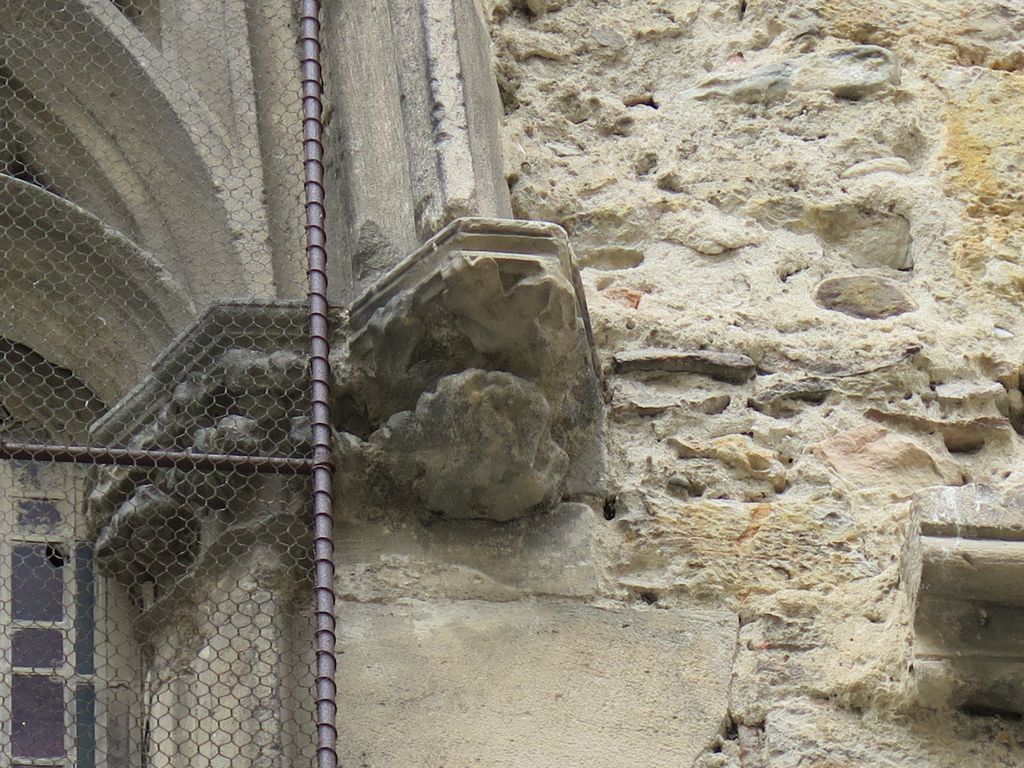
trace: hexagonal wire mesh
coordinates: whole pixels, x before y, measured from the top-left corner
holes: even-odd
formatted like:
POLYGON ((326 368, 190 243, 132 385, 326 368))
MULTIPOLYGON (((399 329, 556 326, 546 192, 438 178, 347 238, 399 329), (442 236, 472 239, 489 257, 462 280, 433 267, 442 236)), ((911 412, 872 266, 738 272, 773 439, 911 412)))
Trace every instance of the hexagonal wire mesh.
MULTIPOLYGON (((256 3, 197 0, 0 0, 0 461, 0 765, 78 767, 292 765, 314 761, 318 729, 312 709, 314 612, 309 598, 314 559, 309 475, 325 469, 325 423, 311 423, 307 309, 303 303, 303 110, 306 117, 306 174, 318 172, 319 80, 314 2, 304 1, 302 27, 290 1, 256 3), (300 37, 305 58, 301 72, 295 44, 300 37)), ((315 257, 324 256, 315 178, 310 220, 315 257)), ((317 320, 327 322, 321 287, 313 285, 317 320)))

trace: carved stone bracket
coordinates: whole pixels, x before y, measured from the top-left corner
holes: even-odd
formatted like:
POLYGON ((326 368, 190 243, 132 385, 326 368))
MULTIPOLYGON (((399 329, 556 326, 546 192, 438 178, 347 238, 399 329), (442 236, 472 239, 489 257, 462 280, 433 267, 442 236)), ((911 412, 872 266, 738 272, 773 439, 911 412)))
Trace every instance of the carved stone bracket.
POLYGON ((980 484, 957 487, 935 487, 924 490, 915 498, 911 532, 904 563, 904 583, 910 596, 914 613, 914 664, 919 683, 919 700, 928 707, 958 706, 976 712, 1024 714, 1024 491, 1005 493, 980 484))
POLYGON ((441 517, 509 520, 539 511, 566 495, 597 493, 601 470, 599 441, 601 393, 585 301, 565 232, 552 224, 468 217, 451 223, 368 291, 351 309, 349 341, 332 360, 338 396, 337 424, 349 434, 348 450, 369 476, 387 477, 397 498, 414 498, 419 509, 441 517))
MULTIPOLYGON (((304 309, 300 304, 223 304, 210 309, 157 359, 150 375, 90 430, 93 442, 130 448, 299 458, 308 454, 304 309)), ((182 591, 198 573, 213 571, 209 553, 223 549, 236 538, 240 547, 252 542, 252 522, 258 518, 287 548, 303 528, 301 522, 303 479, 222 471, 117 467, 100 471, 89 497, 90 524, 95 532, 97 561, 106 572, 136 590, 149 582, 158 595, 182 591), (296 535, 285 536, 276 520, 290 514, 295 520, 296 535)))
MULTIPOLYGON (((602 397, 583 293, 565 234, 552 224, 464 218, 449 225, 356 302, 346 322, 336 317, 333 366, 340 495, 350 506, 339 509, 342 557, 350 564, 338 586, 368 594, 391 595, 381 552, 427 566, 439 579, 460 573, 464 581, 434 586, 445 595, 477 594, 484 581, 492 596, 531 593, 586 596, 597 579, 591 556, 593 513, 589 506, 559 502, 599 491, 602 397), (372 518, 379 509, 409 525, 381 525, 372 518), (502 522, 549 510, 545 519, 502 522)), ((208 469, 117 467, 98 470, 88 502, 99 566, 131 594, 140 609, 131 622, 135 640, 145 649, 152 745, 179 744, 183 753, 201 754, 209 738, 190 719, 190 708, 223 709, 222 732, 233 735, 258 722, 263 755, 284 754, 289 737, 285 722, 299 716, 282 705, 296 681, 288 677, 293 629, 304 621, 295 596, 311 550, 308 477, 208 469), (229 706, 220 693, 226 681, 241 692, 229 706)), ((101 446, 287 458, 309 457, 305 308, 299 303, 249 303, 214 306, 168 347, 144 380, 90 430, 89 439, 101 446)), ((157 768, 172 764, 158 748, 149 755, 157 768)))

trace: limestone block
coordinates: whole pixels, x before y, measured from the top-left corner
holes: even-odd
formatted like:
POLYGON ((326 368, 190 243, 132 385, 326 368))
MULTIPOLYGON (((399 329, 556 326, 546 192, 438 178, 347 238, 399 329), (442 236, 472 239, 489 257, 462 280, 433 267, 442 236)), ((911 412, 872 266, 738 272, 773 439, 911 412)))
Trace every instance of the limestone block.
MULTIPOLYGON (((729 254, 743 247, 759 244, 763 239, 763 234, 752 223, 733 216, 727 216, 710 206, 704 206, 695 214, 681 215, 665 234, 667 239, 687 246, 705 255, 714 256, 729 254)), ((676 171, 670 171, 659 178, 659 187, 668 191, 683 192, 676 171)))
POLYGON ((684 587, 690 594, 718 598, 740 595, 742 600, 783 590, 808 590, 819 584, 840 584, 877 575, 877 568, 852 549, 857 533, 841 503, 821 498, 784 496, 751 502, 735 501, 737 484, 730 487, 729 499, 693 498, 683 502, 666 494, 652 493, 627 505, 630 514, 616 514, 615 522, 629 546, 623 547, 619 579, 633 589, 678 590, 684 587))
POLYGON ((894 498, 908 498, 917 490, 923 487, 940 484, 959 484, 963 482, 961 471, 947 458, 936 456, 914 440, 873 425, 846 431, 819 443, 814 450, 816 456, 827 464, 844 481, 854 487, 883 489, 894 498))
POLYGON ((705 350, 680 350, 647 348, 616 353, 614 357, 614 372, 624 374, 636 372, 653 371, 668 373, 691 373, 705 375, 718 380, 734 383, 742 383, 756 376, 756 367, 749 357, 736 353, 705 350))
POLYGON ((863 268, 882 267, 904 270, 913 268, 913 259, 910 252, 911 240, 909 220, 901 214, 848 203, 811 206, 806 215, 807 223, 826 243, 836 246, 853 266, 863 268))
POLYGON ((692 93, 693 97, 700 100, 717 99, 726 99, 741 103, 754 103, 775 101, 785 97, 791 88, 794 67, 791 63, 785 62, 765 66, 750 72, 719 74, 706 79, 695 88, 692 93))
POLYGON ((716 737, 726 715, 731 661, 736 639, 736 618, 726 610, 694 609, 679 613, 656 610, 606 610, 566 603, 487 603, 474 601, 430 604, 410 601, 397 605, 341 603, 339 687, 356 706, 344 707, 338 721, 343 763, 402 768, 472 765, 515 768, 567 767, 610 768, 626 765, 673 768, 690 764, 716 737))
POLYGON ((766 482, 777 493, 782 492, 787 486, 786 471, 776 452, 756 445, 752 439, 743 435, 727 435, 706 441, 697 441, 670 437, 666 441, 677 453, 680 458, 711 458, 722 462, 736 471, 742 476, 766 482))
POLYGON ((1002 416, 982 416, 956 419, 934 418, 916 413, 898 412, 874 408, 870 408, 865 411, 864 415, 871 420, 926 432, 940 434, 947 449, 951 452, 967 452, 979 450, 990 440, 999 440, 1005 442, 1013 433, 1010 420, 1002 416))
POLYGON ((776 417, 792 415, 800 409, 800 403, 819 404, 825 401, 833 388, 833 384, 826 379, 814 377, 807 377, 795 380, 772 381, 766 386, 757 390, 754 396, 748 399, 748 405, 756 410, 776 417))
POLYGON ((1024 498, 1019 491, 1004 492, 987 486, 969 485, 961 487, 939 487, 927 489, 915 497, 910 536, 904 558, 904 581, 914 608, 914 651, 920 703, 930 707, 958 706, 985 711, 1024 713, 1024 578, 1024 498))
POLYGON ((941 405, 949 407, 960 407, 980 411, 991 411, 998 401, 1006 396, 1006 390, 999 382, 991 381, 955 381, 936 385, 935 393, 941 405))
POLYGON ((643 252, 638 249, 618 246, 606 246, 592 249, 580 256, 579 261, 580 266, 609 271, 628 269, 641 265, 645 258, 643 252))
POLYGON ((352 263, 355 286, 365 288, 448 222, 460 216, 511 216, 508 188, 502 176, 498 132, 500 102, 491 62, 489 38, 474 0, 361 0, 326 4, 326 55, 329 68, 328 95, 334 110, 332 131, 340 166, 342 210, 334 215, 341 250, 352 263))
POLYGON ((838 98, 854 101, 861 100, 900 83, 900 69, 898 61, 892 52, 879 46, 861 45, 824 52, 808 54, 791 60, 765 65, 752 70, 717 73, 706 79, 690 92, 698 100, 725 99, 741 103, 765 103, 783 99, 790 91, 828 91, 838 98))
POLYGON ((599 571, 596 549, 602 517, 587 505, 563 502, 546 514, 499 524, 488 520, 442 520, 425 525, 411 518, 400 523, 345 520, 337 524, 338 567, 337 587, 339 594, 363 601, 388 600, 405 597, 507 600, 538 595, 574 597, 592 596, 598 591, 599 571))
POLYGON ((976 539, 1024 540, 1024 491, 1000 491, 990 486, 972 484, 959 487, 940 487, 923 491, 914 499, 922 534, 931 536, 954 537, 959 536, 976 539))
POLYGON ((901 79, 899 63, 893 53, 882 47, 871 45, 860 45, 807 56, 802 59, 794 81, 794 87, 799 90, 827 90, 837 97, 853 101, 858 101, 899 83, 901 79))

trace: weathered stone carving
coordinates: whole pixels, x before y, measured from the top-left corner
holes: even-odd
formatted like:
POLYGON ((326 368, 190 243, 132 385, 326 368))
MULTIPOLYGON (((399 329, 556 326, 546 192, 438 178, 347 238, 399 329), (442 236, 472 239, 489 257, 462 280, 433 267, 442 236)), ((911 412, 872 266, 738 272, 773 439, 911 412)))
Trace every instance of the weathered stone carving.
MULTIPOLYGON (((223 304, 209 310, 161 356, 146 379, 92 428, 92 438, 100 443, 135 448, 289 457, 305 455, 305 405, 304 310, 300 304, 223 304)), ((117 468, 101 471, 89 499, 90 524, 97 532, 97 560, 106 571, 130 586, 150 579, 166 593, 193 571, 204 549, 211 547, 215 539, 233 536, 232 527, 250 524, 260 505, 255 502, 267 482, 288 483, 286 479, 204 470, 117 468)), ((283 508, 294 507, 301 493, 278 500, 283 508)))
MULTIPOLYGON (((359 499, 374 496, 405 522, 385 530, 350 506, 339 511, 347 531, 370 531, 343 551, 353 588, 364 589, 357 574, 365 569, 379 594, 391 594, 388 578, 372 571, 373 561, 403 559, 434 572, 442 595, 476 595, 486 583, 494 594, 590 595, 598 576, 591 557, 593 510, 584 504, 557 504, 567 495, 598 491, 601 399, 585 304, 565 234, 553 225, 481 219, 455 221, 354 304, 347 325, 336 323, 338 482, 359 499), (552 507, 557 510, 542 521, 513 520, 552 507)), ((303 477, 194 469, 118 467, 99 471, 89 498, 89 522, 96 537, 96 559, 103 571, 126 587, 139 609, 131 623, 135 641, 147 649, 148 716, 154 724, 152 745, 174 741, 184 753, 204 754, 210 741, 188 716, 185 701, 218 711, 224 732, 244 731, 258 722, 261 756, 276 757, 290 750, 286 726, 292 681, 287 668, 292 628, 302 626, 292 603, 309 550, 308 490, 303 477), (236 629, 232 617, 245 610, 261 619, 236 629), (239 692, 225 705, 226 684, 239 692)), ((90 439, 107 446, 275 457, 308 457, 305 307, 296 303, 248 303, 213 306, 156 361, 150 375, 92 428, 90 439)), ((715 615, 716 652, 730 647, 732 626, 715 615)), ((158 746, 150 757, 157 768, 171 765, 158 746)))
POLYGON ((1024 713, 1024 534, 1024 492, 1003 492, 980 484, 959 487, 940 486, 924 490, 915 497, 910 538, 905 556, 904 580, 914 611, 914 662, 921 704, 934 707, 959 706, 969 711, 1024 713))
POLYGON ((484 219, 461 219, 443 230, 356 302, 351 311, 349 344, 339 350, 333 363, 340 406, 336 419, 343 430, 360 433, 362 440, 350 443, 351 449, 405 490, 411 490, 429 512, 448 517, 505 520, 529 514, 567 494, 596 493, 601 461, 590 452, 597 450, 601 399, 585 304, 566 236, 557 226, 539 223, 484 219))
POLYGON ((453 517, 487 517, 500 520, 517 517, 527 510, 555 500, 569 466, 566 452, 551 438, 552 411, 539 386, 505 372, 472 370, 440 378, 434 391, 423 394, 413 411, 400 411, 370 437, 371 444, 379 448, 397 481, 408 483, 429 508, 453 517), (462 482, 453 482, 453 467, 462 482))

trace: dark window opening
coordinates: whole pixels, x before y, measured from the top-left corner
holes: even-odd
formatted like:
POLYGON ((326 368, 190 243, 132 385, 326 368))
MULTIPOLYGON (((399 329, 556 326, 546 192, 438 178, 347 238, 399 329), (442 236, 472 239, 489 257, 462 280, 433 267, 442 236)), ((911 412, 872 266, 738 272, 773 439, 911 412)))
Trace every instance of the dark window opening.
POLYGON ((57 668, 62 662, 64 654, 62 631, 55 629, 44 629, 30 628, 17 631, 14 636, 12 646, 12 664, 16 667, 39 668, 57 668))
POLYGON ((63 566, 66 560, 63 551, 57 544, 23 543, 12 547, 11 577, 12 597, 12 615, 15 620, 38 621, 59 621, 63 619, 64 587, 63 566))
POLYGON ((12 682, 12 702, 11 743, 13 756, 27 758, 59 758, 65 755, 64 736, 65 732, 64 717, 64 686, 60 680, 36 676, 14 675, 12 682))

